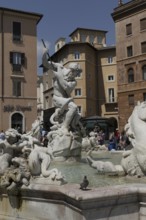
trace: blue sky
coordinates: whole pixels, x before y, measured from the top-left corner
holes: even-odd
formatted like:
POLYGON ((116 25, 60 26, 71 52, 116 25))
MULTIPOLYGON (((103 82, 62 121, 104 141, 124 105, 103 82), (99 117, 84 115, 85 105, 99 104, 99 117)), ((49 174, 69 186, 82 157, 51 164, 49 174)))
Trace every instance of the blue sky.
MULTIPOLYGON (((41 39, 44 39, 50 51, 51 56, 54 52, 54 44, 57 39, 61 37, 65 37, 67 42, 70 40, 68 36, 78 27, 95 29, 104 30, 108 31, 107 36, 107 45, 111 45, 115 44, 115 25, 113 20, 111 16, 112 10, 118 6, 118 0, 0 0, 0 7, 4 7, 9 8, 21 10, 29 12, 33 12, 43 14, 43 17, 39 23, 37 27, 38 43, 38 67, 41 62, 42 50, 42 46, 41 39)), ((129 0, 123 0, 123 4, 129 2, 129 0)), ((41 72, 42 70, 38 68, 38 71, 41 72)))

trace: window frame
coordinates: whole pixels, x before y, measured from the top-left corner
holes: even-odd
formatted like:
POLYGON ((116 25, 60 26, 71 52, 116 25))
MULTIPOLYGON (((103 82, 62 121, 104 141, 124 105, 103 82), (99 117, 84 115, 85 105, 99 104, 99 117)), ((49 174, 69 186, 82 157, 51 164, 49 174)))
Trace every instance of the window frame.
POLYGON ((89 42, 92 46, 94 44, 95 40, 95 36, 94 35, 90 35, 89 38, 89 42))
POLYGON ((126 34, 127 36, 132 35, 132 23, 130 23, 126 25, 126 34))
POLYGON ((108 64, 112 64, 113 62, 113 56, 109 55, 111 56, 107 56, 109 57, 107 58, 108 64))
POLYGON ((127 57, 132 57, 133 55, 133 46, 131 45, 127 47, 127 57))
POLYGON ((141 43, 141 52, 142 54, 146 53, 146 41, 142 42, 141 43))
POLYGON ((21 97, 22 95, 22 81, 19 79, 13 79, 13 91, 12 92, 13 96, 17 97, 21 97))
POLYGON ((87 35, 83 34, 81 36, 81 42, 84 42, 82 43, 86 42, 87 38, 87 35))
POLYGON ((77 106, 78 112, 80 114, 82 114, 82 106, 77 106))
POLYGON ((13 41, 18 42, 19 42, 23 39, 22 38, 21 28, 22 30, 21 26, 21 22, 13 21, 12 27, 13 31, 12 29, 13 39, 13 41))
POLYGON ((14 52, 11 51, 10 54, 10 62, 12 65, 13 69, 11 70, 18 72, 22 72, 22 66, 24 66, 25 62, 25 53, 17 52, 16 51, 14 52))
POLYGON ((135 104, 134 95, 135 94, 130 94, 129 96, 128 94, 128 101, 129 105, 133 105, 132 106, 135 104))
POLYGON ((75 88, 75 94, 74 92, 75 96, 81 96, 82 95, 81 88, 75 88))
POLYGON ((146 66, 145 64, 142 68, 142 76, 143 80, 146 80, 146 66))
POLYGON ((146 101, 146 92, 144 93, 143 94, 143 101, 146 101))
POLYGON ((116 80, 115 79, 114 75, 110 74, 110 76, 109 74, 107 78, 108 82, 112 82, 116 80), (112 77, 112 79, 109 78, 112 77))
POLYGON ((108 88, 108 103, 114 103, 115 101, 115 89, 113 88, 108 88), (110 93, 110 91, 111 91, 111 92, 110 93))
POLYGON ((102 44, 103 40, 103 36, 99 35, 97 37, 98 44, 102 44))
POLYGON ((79 51, 75 51, 74 54, 74 58, 75 60, 79 60, 80 58, 80 52, 79 51))
POLYGON ((141 20, 140 18, 140 31, 142 31, 146 30, 146 18, 142 18, 141 20))
POLYGON ((128 71, 128 83, 133 83, 134 81, 134 72, 133 68, 129 68, 128 71))

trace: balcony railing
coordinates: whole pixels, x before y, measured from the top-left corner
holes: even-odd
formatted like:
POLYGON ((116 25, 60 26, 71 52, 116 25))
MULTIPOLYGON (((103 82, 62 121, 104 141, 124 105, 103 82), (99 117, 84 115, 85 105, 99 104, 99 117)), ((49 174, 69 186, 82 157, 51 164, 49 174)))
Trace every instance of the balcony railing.
POLYGON ((116 103, 117 101, 117 97, 107 97, 106 99, 106 103, 116 103))

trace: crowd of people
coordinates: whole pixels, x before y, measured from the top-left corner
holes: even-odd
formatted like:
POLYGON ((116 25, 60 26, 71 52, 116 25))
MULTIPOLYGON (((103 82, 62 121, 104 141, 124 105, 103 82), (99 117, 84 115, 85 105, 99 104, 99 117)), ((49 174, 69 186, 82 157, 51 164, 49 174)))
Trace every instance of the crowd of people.
POLYGON ((116 131, 111 133, 109 139, 108 150, 113 150, 111 149, 118 150, 125 150, 127 146, 128 147, 130 144, 130 143, 129 139, 125 133, 125 131, 122 131, 121 134, 117 128, 116 131))
POLYGON ((109 134, 108 140, 106 137, 107 136, 104 131, 104 130, 100 128, 100 127, 96 125, 93 130, 89 134, 89 136, 94 136, 95 140, 97 145, 105 145, 108 149, 109 151, 114 150, 125 150, 129 147, 131 147, 130 144, 130 142, 124 130, 121 132, 120 133, 118 129, 117 129, 109 134))

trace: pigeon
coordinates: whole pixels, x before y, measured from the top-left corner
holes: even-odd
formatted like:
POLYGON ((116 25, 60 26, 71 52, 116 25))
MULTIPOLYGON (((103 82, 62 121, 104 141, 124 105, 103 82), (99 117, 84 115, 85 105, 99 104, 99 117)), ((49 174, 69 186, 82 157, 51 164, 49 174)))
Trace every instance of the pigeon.
POLYGON ((85 190, 86 190, 86 189, 89 184, 89 180, 88 182, 87 176, 84 176, 83 182, 80 184, 80 189, 85 190))

